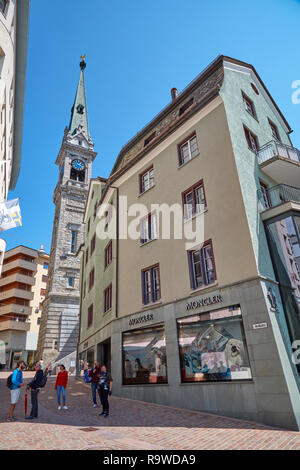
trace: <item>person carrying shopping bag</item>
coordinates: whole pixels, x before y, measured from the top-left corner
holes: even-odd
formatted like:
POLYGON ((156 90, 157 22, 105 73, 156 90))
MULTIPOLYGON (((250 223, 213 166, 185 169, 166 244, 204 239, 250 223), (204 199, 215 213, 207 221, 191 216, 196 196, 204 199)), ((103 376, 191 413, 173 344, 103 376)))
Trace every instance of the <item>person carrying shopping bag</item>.
POLYGON ((58 411, 62 409, 61 402, 61 397, 62 395, 63 409, 68 411, 68 407, 66 405, 66 391, 68 380, 68 373, 65 369, 65 366, 61 364, 59 367, 60 371, 58 372, 55 385, 55 389, 57 392, 58 411))

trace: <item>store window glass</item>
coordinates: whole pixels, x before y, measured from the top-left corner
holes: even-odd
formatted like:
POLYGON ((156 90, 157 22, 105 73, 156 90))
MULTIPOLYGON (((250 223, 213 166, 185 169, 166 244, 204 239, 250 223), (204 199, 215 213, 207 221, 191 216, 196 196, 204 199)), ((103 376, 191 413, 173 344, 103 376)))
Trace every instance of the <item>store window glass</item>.
MULTIPOLYGON (((289 332, 291 343, 300 338, 300 217, 292 215, 276 221, 267 223, 266 228, 267 237, 273 265, 276 276, 278 282, 284 309, 285 316, 289 332)), ((300 372, 300 365, 297 370, 300 372)))
POLYGON ((182 382, 232 381, 233 380, 244 380, 251 379, 251 372, 244 335, 240 307, 237 306, 213 311, 178 320, 178 329, 181 372, 182 382))
POLYGON ((93 368, 95 359, 94 354, 94 348, 90 348, 92 349, 87 350, 87 353, 86 358, 87 364, 89 368, 93 368))
POLYGON ((165 334, 163 325, 153 328, 143 329, 125 333, 123 335, 123 385, 140 384, 156 384, 167 383, 167 366, 166 353, 165 334))

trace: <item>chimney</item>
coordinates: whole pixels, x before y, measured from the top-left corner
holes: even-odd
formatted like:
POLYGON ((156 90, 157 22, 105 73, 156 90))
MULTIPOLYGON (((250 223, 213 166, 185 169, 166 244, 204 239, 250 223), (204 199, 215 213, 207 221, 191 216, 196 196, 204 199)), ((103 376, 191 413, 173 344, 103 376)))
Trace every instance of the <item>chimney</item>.
POLYGON ((176 99, 178 95, 178 91, 177 88, 172 88, 171 90, 171 94, 172 100, 175 100, 176 99))

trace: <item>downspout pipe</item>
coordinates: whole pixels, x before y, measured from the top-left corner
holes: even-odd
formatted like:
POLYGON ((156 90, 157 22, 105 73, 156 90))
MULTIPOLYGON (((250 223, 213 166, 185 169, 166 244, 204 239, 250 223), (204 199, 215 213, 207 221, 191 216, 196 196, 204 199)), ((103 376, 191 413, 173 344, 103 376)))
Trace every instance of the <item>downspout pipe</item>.
POLYGON ((119 283, 119 188, 115 186, 111 185, 108 185, 113 189, 115 189, 117 193, 116 208, 116 219, 117 217, 116 224, 116 293, 115 297, 116 301, 116 313, 115 315, 117 319, 119 316, 119 295, 118 291, 119 283))

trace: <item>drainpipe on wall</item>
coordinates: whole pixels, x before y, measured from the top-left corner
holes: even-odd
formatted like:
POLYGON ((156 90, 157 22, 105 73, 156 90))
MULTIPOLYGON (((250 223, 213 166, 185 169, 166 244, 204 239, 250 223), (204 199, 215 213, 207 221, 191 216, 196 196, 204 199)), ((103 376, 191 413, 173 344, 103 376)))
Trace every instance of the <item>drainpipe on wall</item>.
POLYGON ((116 190, 117 194, 116 207, 116 218, 117 216, 116 225, 116 297, 115 295, 116 301, 116 318, 118 318, 118 311, 119 311, 118 307, 119 299, 118 291, 119 271, 119 188, 114 186, 110 185, 111 188, 116 190))
MULTIPOLYGON (((80 372, 79 349, 80 340, 81 328, 81 311, 82 307, 83 291, 83 286, 84 270, 85 266, 84 259, 81 258, 83 269, 80 269, 81 276, 80 279, 80 294, 79 315, 79 328, 77 345, 76 360, 76 376, 80 378, 80 372)), ((84 257, 84 252, 83 247, 86 245, 82 244, 81 244, 78 250, 77 255, 82 251, 84 257)))

